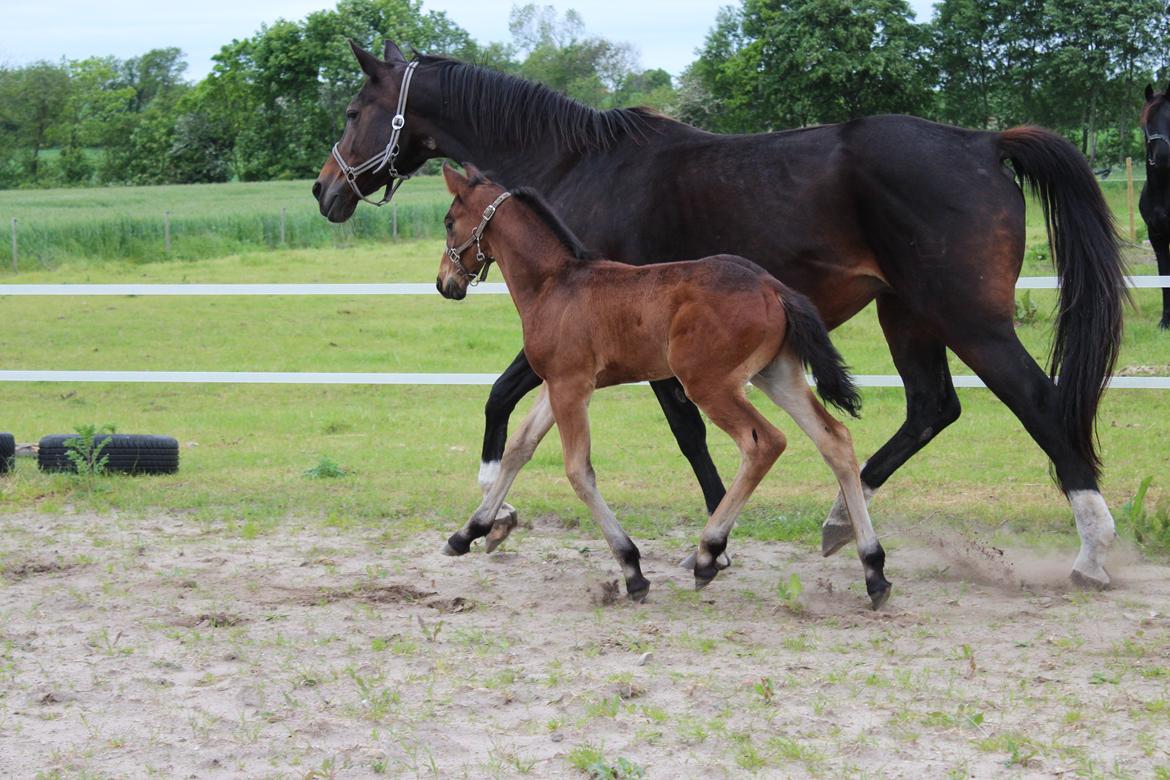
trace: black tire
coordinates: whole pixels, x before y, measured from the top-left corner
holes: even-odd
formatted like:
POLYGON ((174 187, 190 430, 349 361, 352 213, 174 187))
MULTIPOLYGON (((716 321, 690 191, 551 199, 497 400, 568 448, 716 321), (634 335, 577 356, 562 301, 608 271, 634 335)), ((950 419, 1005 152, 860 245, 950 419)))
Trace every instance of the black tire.
MULTIPOLYGON (((107 471, 134 474, 169 474, 177 472, 179 464, 179 449, 177 440, 171 437, 145 435, 103 434, 94 437, 95 447, 107 441, 99 455, 108 459, 105 467, 107 471)), ((69 449, 66 442, 80 438, 75 434, 47 435, 40 440, 38 454, 38 464, 41 470, 49 472, 77 472, 76 464, 68 457, 69 449)))
POLYGON ((0 474, 7 473, 11 470, 14 464, 15 452, 15 440, 13 434, 9 433, 0 433, 0 474))

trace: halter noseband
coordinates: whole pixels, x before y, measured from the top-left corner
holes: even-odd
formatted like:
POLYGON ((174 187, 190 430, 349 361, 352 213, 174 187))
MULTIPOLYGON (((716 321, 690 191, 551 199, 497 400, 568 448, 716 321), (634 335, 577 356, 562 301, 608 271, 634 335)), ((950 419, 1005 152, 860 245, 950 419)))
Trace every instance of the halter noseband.
POLYGON ((1143 132, 1146 138, 1147 164, 1155 167, 1155 163, 1151 149, 1153 142, 1157 141, 1161 141, 1170 147, 1170 139, 1165 135, 1158 133, 1153 134, 1149 133, 1147 128, 1143 126, 1143 132))
POLYGON ((446 251, 448 258, 455 267, 468 281, 469 286, 475 286, 486 279, 489 267, 495 258, 484 254, 480 245, 480 240, 489 223, 501 204, 511 196, 512 192, 504 191, 492 203, 487 206, 479 223, 467 240, 455 248, 448 244, 446 251), (476 249, 476 258, 480 265, 476 272, 468 272, 461 262, 461 256, 474 242, 476 249))
POLYGON ((409 174, 400 174, 394 164, 400 152, 398 141, 405 123, 405 111, 410 84, 418 61, 408 63, 402 80, 396 113, 392 120, 392 131, 389 141, 384 150, 359 165, 351 166, 345 161, 340 152, 338 142, 332 148, 332 155, 344 174, 350 187, 360 200, 379 207, 389 202, 402 183, 413 176, 416 171, 409 174), (357 177, 366 173, 375 173, 381 171, 385 166, 392 179, 387 185, 384 197, 379 201, 374 201, 362 193, 356 182, 357 177))

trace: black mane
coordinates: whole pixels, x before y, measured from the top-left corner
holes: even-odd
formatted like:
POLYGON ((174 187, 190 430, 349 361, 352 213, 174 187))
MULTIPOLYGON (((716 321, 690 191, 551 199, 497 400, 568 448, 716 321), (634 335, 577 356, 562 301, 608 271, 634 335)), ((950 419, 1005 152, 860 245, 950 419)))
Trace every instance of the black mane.
POLYGON ((553 133, 561 145, 576 151, 607 148, 624 136, 645 137, 646 121, 655 112, 636 108, 624 108, 601 111, 586 106, 543 85, 478 66, 432 55, 418 55, 420 64, 436 65, 439 69, 444 115, 464 122, 471 130, 489 143, 506 142, 518 143, 523 147, 533 146, 547 133, 553 133))
POLYGON ((511 190, 512 197, 522 202, 530 208, 556 236, 564 247, 572 253, 574 257, 580 260, 592 260, 599 259, 600 255, 589 250, 552 209, 545 199, 534 189, 527 187, 521 187, 511 190))

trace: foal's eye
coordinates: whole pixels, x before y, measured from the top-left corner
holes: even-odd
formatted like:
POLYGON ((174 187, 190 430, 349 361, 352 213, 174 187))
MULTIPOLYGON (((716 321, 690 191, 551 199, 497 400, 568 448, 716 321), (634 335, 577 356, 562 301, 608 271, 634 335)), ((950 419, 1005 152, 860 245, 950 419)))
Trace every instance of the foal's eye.
POLYGON ((449 232, 453 229, 453 221, 451 218, 447 218, 444 222, 446 230, 449 232))

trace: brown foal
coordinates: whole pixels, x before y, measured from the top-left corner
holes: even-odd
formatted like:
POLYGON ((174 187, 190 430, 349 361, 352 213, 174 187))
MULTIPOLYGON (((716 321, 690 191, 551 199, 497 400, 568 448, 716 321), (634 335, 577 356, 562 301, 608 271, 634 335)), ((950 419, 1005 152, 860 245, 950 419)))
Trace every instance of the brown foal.
POLYGON ((802 365, 810 367, 823 399, 855 414, 859 398, 812 304, 746 259, 725 254, 694 261, 634 266, 591 257, 536 193, 523 189, 507 192, 468 167, 469 178, 444 165, 445 182, 455 198, 445 221, 449 244, 440 267, 439 286, 457 274, 474 281, 484 276, 491 262, 497 262, 522 321, 525 355, 544 384, 534 407, 507 443, 499 473, 465 527, 451 536, 443 552, 462 556, 476 538, 487 536, 489 552, 508 534, 512 526, 492 527, 514 478, 554 423, 559 427, 567 477, 601 528, 623 572, 629 598, 643 601, 650 587, 640 569, 640 554, 598 491, 590 461, 589 400, 596 388, 676 376, 693 402, 735 441, 743 459, 734 481, 703 529, 693 563, 696 588, 714 579, 733 524, 749 497, 787 445, 785 437, 747 400, 743 388, 749 380, 789 414, 815 444, 840 484, 865 572, 867 591, 876 609, 888 598, 890 585, 883 575, 884 553, 869 519, 850 434, 812 395, 802 365))

